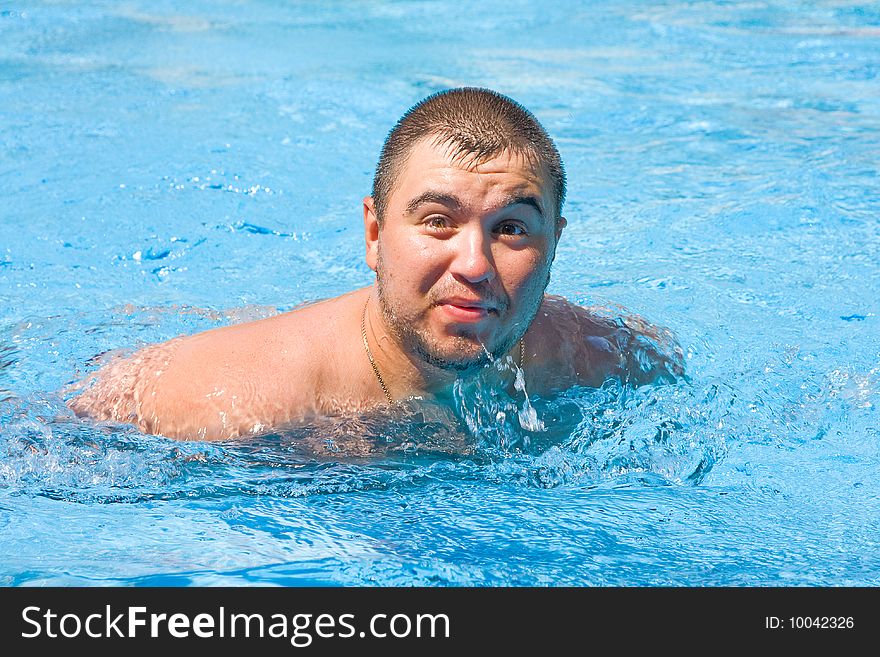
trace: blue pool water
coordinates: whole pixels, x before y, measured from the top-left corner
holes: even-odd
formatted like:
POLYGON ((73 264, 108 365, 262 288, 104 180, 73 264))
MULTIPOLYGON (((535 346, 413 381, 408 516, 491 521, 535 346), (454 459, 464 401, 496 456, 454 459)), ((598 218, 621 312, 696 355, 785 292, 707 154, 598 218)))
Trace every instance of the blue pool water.
POLYGON ((880 586, 880 306, 880 11, 876 3, 840 1, 721 2, 361 2, 105 1, 12 2, 0 6, 0 550, 0 585, 822 585, 880 586), (96 368, 95 355, 269 314, 368 284, 359 211, 383 137, 405 108, 433 91, 460 85, 489 86, 532 108, 557 141, 569 174, 568 223, 548 291, 585 304, 622 307, 673 330, 685 351, 689 379, 672 386, 571 391, 557 400, 531 400, 547 432, 526 444, 512 418, 496 423, 498 400, 477 390, 462 402, 471 414, 452 426, 412 409, 392 421, 376 416, 324 421, 302 429, 238 443, 179 442, 73 417, 63 387, 96 368))

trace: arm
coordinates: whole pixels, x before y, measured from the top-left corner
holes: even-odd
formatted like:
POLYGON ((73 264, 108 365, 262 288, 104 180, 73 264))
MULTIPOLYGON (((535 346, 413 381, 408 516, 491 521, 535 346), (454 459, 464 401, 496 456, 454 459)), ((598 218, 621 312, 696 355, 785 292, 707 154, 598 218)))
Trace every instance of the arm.
POLYGON ((77 415, 100 420, 132 424, 142 432, 186 440, 213 440, 230 438, 252 431, 260 425, 244 403, 236 403, 245 397, 241 378, 233 375, 238 373, 225 367, 216 349, 222 346, 215 334, 207 336, 209 345, 198 344, 206 342, 205 337, 178 338, 162 344, 148 346, 130 356, 113 360, 76 386, 81 391, 67 403, 77 415))
POLYGON ((145 433, 154 433, 176 438, 190 438, 189 432, 180 428, 180 420, 186 417, 199 420, 204 428, 202 437, 210 430, 213 435, 216 428, 198 412, 186 414, 178 407, 193 395, 193 390, 171 389, 182 387, 176 384, 176 370, 179 363, 178 350, 180 338, 166 343, 148 346, 127 357, 118 356, 73 387, 78 393, 68 401, 68 406, 79 416, 86 416, 96 420, 132 424, 145 433))
POLYGON ((683 351, 672 332, 666 328, 651 324, 638 315, 624 315, 617 320, 615 336, 624 360, 623 380, 638 385, 659 381, 669 383, 674 383, 685 376, 683 351))
POLYGON ((659 381, 673 383, 684 376, 684 359, 683 352, 672 332, 666 328, 652 324, 640 316, 627 313, 623 308, 583 307, 570 304, 569 310, 574 316, 581 349, 579 356, 587 366, 577 369, 576 376, 580 385, 598 386, 611 377, 626 383, 641 385, 659 381))

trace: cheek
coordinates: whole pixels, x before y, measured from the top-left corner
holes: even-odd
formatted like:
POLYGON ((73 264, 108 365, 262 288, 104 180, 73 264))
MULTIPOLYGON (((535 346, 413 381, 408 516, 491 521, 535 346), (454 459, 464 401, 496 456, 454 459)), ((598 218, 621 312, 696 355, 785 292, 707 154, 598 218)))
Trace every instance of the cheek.
POLYGON ((515 293, 519 292, 526 293, 537 287, 542 287, 545 281, 549 265, 541 251, 536 249, 530 249, 511 253, 504 263, 504 272, 503 276, 509 293, 515 293))
POLYGON ((410 290, 422 293, 428 292, 442 275, 444 270, 442 255, 435 246, 418 236, 406 238, 398 238, 394 240, 388 240, 381 245, 380 251, 382 256, 381 261, 384 277, 396 290, 410 290))
POLYGON ((401 244, 402 256, 400 260, 401 268, 401 276, 409 280, 422 292, 426 292, 436 284, 443 276, 450 260, 449 254, 450 244, 443 243, 433 238, 420 235, 416 235, 401 244))

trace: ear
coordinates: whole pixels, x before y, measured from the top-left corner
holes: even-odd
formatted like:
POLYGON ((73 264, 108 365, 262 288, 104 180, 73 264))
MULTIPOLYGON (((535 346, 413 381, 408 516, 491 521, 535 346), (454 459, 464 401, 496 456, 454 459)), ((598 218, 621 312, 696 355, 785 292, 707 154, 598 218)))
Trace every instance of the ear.
POLYGON ((379 229, 378 219, 376 214, 374 201, 372 197, 368 196, 363 199, 364 226, 366 247, 366 263, 372 270, 376 270, 378 259, 378 251, 379 229))
POLYGON ((556 234, 556 242, 558 243, 562 233, 567 224, 567 221, 565 217, 560 216, 556 223, 555 236, 556 234))

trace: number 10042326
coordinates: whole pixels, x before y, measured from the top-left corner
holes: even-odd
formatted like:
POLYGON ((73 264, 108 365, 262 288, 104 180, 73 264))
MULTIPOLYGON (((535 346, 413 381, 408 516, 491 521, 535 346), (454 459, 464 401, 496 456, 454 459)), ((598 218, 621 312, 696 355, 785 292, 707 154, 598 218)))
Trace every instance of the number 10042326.
POLYGON ((854 620, 852 616, 792 616, 787 618, 783 618, 775 616, 765 616, 765 629, 852 629, 854 626, 854 620))

